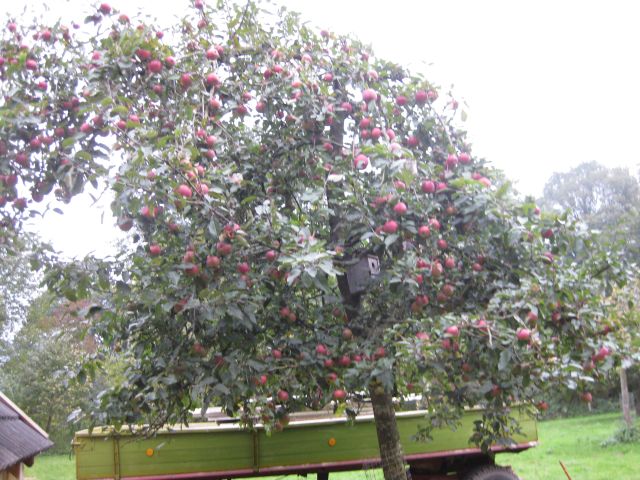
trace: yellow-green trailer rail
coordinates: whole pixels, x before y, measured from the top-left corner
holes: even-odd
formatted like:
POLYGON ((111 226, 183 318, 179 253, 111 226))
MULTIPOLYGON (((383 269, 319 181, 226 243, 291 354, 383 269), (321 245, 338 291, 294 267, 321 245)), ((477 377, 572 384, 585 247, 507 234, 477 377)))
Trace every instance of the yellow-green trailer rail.
MULTIPOLYGON (((78 480, 112 479, 117 480, 212 479, 300 473, 316 473, 373 468, 380 462, 374 421, 372 416, 362 416, 352 425, 344 418, 334 418, 293 422, 282 431, 269 436, 260 427, 255 431, 244 430, 233 424, 196 423, 182 428, 162 430, 152 438, 140 438, 129 435, 82 431, 75 433, 74 444, 78 480)), ((406 459, 410 465, 483 455, 481 451, 468 443, 474 421, 481 418, 482 412, 478 410, 468 410, 462 419, 462 424, 454 431, 442 428, 433 433, 433 441, 425 443, 411 440, 426 412, 418 411, 397 413, 397 420, 406 459)), ((514 437, 515 445, 508 448, 496 446, 491 449, 495 452, 524 450, 537 444, 536 421, 524 415, 519 419, 523 434, 514 437)))

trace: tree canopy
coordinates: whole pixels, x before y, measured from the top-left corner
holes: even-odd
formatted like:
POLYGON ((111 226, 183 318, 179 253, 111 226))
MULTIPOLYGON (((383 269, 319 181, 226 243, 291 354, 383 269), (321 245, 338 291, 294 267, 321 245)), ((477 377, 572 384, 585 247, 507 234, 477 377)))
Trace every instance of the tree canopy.
POLYGON ((48 278, 48 284, 74 298, 102 299, 93 329, 109 348, 129 350, 133 359, 125 381, 100 397, 95 422, 159 425, 188 421, 193 407, 217 404, 249 426, 259 421, 276 430, 282 427, 280 412, 350 401, 348 410, 370 394, 375 404, 390 406, 392 397, 420 393, 429 407, 430 425, 455 420, 466 406, 485 406, 485 422, 477 425, 472 440, 484 446, 508 439, 515 427, 510 413, 514 404, 524 402, 545 409, 544 391, 562 383, 588 397, 589 382, 614 364, 619 347, 600 295, 617 270, 616 261, 598 249, 587 231, 567 217, 541 214, 533 202, 521 202, 486 161, 474 156, 460 126, 461 114, 457 102, 423 77, 377 56, 354 38, 308 28, 292 13, 259 3, 205 5, 196 0, 184 19, 167 32, 102 6, 87 20, 90 36, 57 25, 9 25, 2 35, 2 189, 5 244, 23 216, 49 193, 66 202, 87 183, 107 178, 114 192, 113 209, 121 229, 130 232, 130 243, 119 262, 86 262, 78 268, 69 265, 48 278))
POLYGON ((637 262, 640 246, 637 239, 640 232, 640 186, 637 179, 625 168, 609 168, 596 162, 585 162, 567 172, 553 174, 545 186, 543 200, 545 206, 563 210, 570 210, 575 217, 587 223, 591 228, 601 230, 612 244, 620 243, 622 248, 631 256, 627 259, 637 262))

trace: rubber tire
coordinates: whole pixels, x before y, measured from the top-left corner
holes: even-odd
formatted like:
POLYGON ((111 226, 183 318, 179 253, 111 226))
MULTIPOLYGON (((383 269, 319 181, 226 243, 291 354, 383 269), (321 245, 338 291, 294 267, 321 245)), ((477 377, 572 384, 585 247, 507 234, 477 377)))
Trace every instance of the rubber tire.
POLYGON ((518 476, 514 473, 510 467, 502 467, 491 465, 490 465, 477 468, 469 472, 464 476, 464 480, 520 480, 518 476))

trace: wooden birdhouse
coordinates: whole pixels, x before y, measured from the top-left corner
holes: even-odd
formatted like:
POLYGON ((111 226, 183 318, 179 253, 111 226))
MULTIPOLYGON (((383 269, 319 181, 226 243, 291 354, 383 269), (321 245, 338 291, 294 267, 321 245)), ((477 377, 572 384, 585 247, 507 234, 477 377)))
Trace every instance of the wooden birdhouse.
POLYGON ((365 255, 359 259, 359 261, 348 268, 346 275, 347 275, 348 286, 350 294, 355 294, 360 293, 366 290, 367 286, 371 280, 379 275, 380 271, 380 262, 378 257, 374 255, 365 255))

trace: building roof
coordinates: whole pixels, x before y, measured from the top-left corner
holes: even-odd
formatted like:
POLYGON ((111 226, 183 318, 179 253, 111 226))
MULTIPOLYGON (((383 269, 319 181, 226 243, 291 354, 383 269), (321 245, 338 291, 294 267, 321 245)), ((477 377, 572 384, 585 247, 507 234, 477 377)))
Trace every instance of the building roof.
POLYGON ((48 439, 48 435, 20 409, 4 395, 0 391, 0 471, 18 463, 27 461, 36 455, 52 447, 53 443, 48 439))

